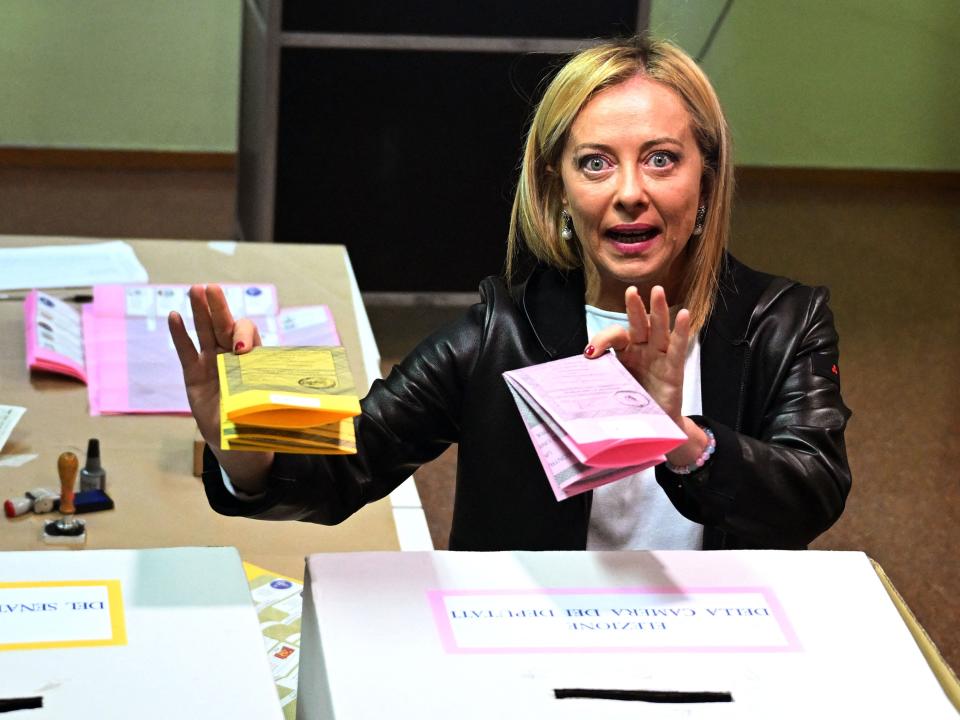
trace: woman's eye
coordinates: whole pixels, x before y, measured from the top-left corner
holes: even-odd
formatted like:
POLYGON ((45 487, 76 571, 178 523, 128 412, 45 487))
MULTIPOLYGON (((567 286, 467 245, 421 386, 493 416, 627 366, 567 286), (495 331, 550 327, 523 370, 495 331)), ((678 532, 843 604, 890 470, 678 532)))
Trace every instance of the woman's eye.
POLYGON ((589 172, 600 172, 607 168, 607 162, 601 156, 591 156, 586 158, 582 162, 582 167, 589 172))
POLYGON ((674 158, 672 154, 661 151, 653 153, 650 157, 650 163, 654 168, 663 169, 669 167, 674 162, 674 158))

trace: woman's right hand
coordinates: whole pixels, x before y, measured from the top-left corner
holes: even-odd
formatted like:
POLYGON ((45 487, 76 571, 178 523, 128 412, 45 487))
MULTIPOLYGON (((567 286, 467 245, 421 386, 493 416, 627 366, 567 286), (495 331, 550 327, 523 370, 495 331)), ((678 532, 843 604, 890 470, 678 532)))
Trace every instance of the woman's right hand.
POLYGON ((195 285, 191 287, 189 293, 195 328, 200 347, 198 351, 190 337, 179 313, 171 312, 168 318, 170 333, 182 367, 187 395, 191 410, 202 436, 214 452, 235 486, 248 492, 257 491, 272 461, 272 453, 226 451, 220 450, 220 395, 217 365, 217 354, 224 352, 244 353, 261 344, 258 328, 248 319, 234 320, 221 287, 213 284, 207 286, 195 285))

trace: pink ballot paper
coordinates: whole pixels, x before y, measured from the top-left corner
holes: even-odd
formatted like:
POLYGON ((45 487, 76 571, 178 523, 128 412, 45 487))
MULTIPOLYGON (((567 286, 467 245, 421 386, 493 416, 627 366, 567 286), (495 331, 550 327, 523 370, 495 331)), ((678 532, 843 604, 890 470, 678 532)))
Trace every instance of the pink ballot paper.
POLYGON ((60 373, 83 381, 87 380, 85 365, 80 313, 67 302, 33 289, 24 300, 26 361, 28 368, 60 373))
MULTIPOLYGON (((167 316, 172 309, 181 312, 188 330, 196 341, 187 285, 98 285, 93 287, 93 302, 83 306, 82 315, 67 303, 38 291, 32 291, 25 301, 27 363, 30 368, 66 374, 87 382, 90 414, 189 413, 179 362, 167 328, 167 316)), ((322 305, 279 309, 275 286, 267 284, 222 284, 229 306, 235 317, 248 317, 257 324, 264 345, 340 345, 330 309, 322 305)))
POLYGON ((666 414, 616 358, 612 352, 600 358, 589 360, 581 355, 506 372, 504 377, 512 393, 556 497, 560 500, 641 471, 663 461, 665 453, 686 441, 686 435, 666 414))

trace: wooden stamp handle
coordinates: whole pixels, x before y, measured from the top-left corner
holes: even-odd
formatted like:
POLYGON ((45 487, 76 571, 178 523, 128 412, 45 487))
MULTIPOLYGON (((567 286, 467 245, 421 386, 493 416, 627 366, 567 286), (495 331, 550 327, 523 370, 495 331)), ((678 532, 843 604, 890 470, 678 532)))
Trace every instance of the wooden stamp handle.
POLYGON ((74 493, 75 483, 79 466, 79 462, 77 456, 72 452, 67 451, 61 454, 58 459, 58 471, 60 483, 60 510, 63 514, 68 515, 73 514, 75 510, 74 503, 74 493))

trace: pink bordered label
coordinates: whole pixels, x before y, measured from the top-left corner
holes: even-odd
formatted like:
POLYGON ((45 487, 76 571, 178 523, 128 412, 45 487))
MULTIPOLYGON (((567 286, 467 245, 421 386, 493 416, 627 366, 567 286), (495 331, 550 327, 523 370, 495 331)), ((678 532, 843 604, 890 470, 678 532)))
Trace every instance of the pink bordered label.
POLYGON ((769 587, 680 587, 570 588, 505 590, 427 590, 427 596, 443 647, 449 653, 554 653, 681 652, 691 653, 800 652, 801 645, 777 597, 769 587))

